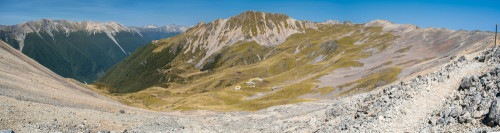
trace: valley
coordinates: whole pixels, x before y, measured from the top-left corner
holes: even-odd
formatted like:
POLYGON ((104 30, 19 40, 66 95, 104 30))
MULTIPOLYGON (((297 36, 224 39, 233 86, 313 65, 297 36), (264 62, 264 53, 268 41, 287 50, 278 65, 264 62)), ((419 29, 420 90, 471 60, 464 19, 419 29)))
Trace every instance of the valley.
MULTIPOLYGON (((322 22, 295 19, 285 14, 254 11, 245 11, 230 17, 214 19, 206 14, 209 19, 175 15, 186 14, 183 9, 167 15, 151 15, 126 12, 106 16, 121 17, 125 13, 128 25, 148 20, 152 22, 175 18, 175 22, 198 21, 192 26, 167 25, 129 26, 116 22, 75 21, 44 19, 29 21, 13 25, 0 25, 0 132, 100 132, 134 132, 316 132, 492 132, 500 130, 500 54, 496 32, 473 30, 457 30, 433 27, 424 28, 411 24, 400 24, 380 19, 359 23, 348 21, 329 20, 322 22)), ((179 3, 162 3, 161 10, 172 10, 178 7, 164 5, 179 3)), ((127 10, 143 6, 142 3, 127 3, 127 10)), ((146 10, 158 11, 157 7, 149 5, 146 10)))
POLYGON ((154 40, 171 37, 180 33, 187 29, 187 27, 174 25, 162 27, 128 27, 116 22, 101 22, 85 21, 77 22, 65 20, 58 20, 42 19, 9 26, 0 26, 0 38, 4 41, 25 54, 61 76, 75 79, 83 83, 91 83, 99 77, 112 66, 127 56, 137 48, 146 44, 154 40))
MULTIPOLYGON (((330 24, 296 21, 284 15, 249 11, 224 20, 220 19, 206 24, 200 24, 177 36, 153 42, 139 49, 112 68, 91 87, 95 90, 114 90, 112 91, 97 91, 128 105, 153 110, 205 110, 228 111, 255 111, 273 106, 331 98, 368 91, 387 84, 413 73, 438 65, 463 51, 472 47, 483 48, 487 46, 479 43, 487 39, 490 34, 484 32, 462 31, 434 28, 423 29, 412 25, 396 24, 383 20, 377 20, 362 24, 343 23, 330 24), (283 31, 299 30, 288 36, 281 44, 256 43, 258 39, 279 40, 275 35, 269 34, 266 30, 276 31, 276 29, 283 31), (215 47, 211 45, 210 38, 227 39, 215 47), (262 78, 263 82, 255 82, 255 85, 244 85, 250 78, 262 78), (223 31, 228 28, 225 32, 207 33, 201 33, 207 28, 213 28, 212 31, 223 31), (238 20, 243 16, 250 16, 256 20, 238 20), (242 35, 229 34, 226 32, 235 32, 242 35), (240 24, 230 23, 241 21, 246 23, 240 24), (235 86, 241 86, 241 90, 235 90, 235 86), (427 41, 426 45, 416 45, 427 41), (241 39, 232 40, 228 38, 241 39)), ((280 32, 278 34, 288 34, 280 32)))

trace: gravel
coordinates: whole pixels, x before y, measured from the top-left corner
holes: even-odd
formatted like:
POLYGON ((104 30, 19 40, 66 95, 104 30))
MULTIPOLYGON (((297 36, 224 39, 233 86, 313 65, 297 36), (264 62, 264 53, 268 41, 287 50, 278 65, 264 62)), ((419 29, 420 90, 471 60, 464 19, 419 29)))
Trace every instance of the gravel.
MULTIPOLYGON (((472 54, 461 57, 433 70, 421 72, 370 92, 350 95, 318 101, 276 106, 254 112, 224 112, 202 111, 174 112, 155 112, 129 107, 109 101, 103 102, 95 102, 106 99, 92 93, 79 95, 78 100, 88 100, 84 105, 82 101, 67 101, 71 99, 62 99, 44 100, 51 98, 50 93, 39 99, 30 97, 36 97, 31 90, 23 90, 14 86, 10 89, 0 88, 0 129, 8 129, 0 131, 31 132, 102 132, 106 133, 117 132, 475 132, 498 131, 499 118, 500 114, 498 104, 500 73, 500 53, 490 49, 476 55, 472 54)), ((76 96, 80 91, 64 90, 64 87, 53 86, 43 88, 47 90, 61 89, 52 98, 62 95, 76 96)))

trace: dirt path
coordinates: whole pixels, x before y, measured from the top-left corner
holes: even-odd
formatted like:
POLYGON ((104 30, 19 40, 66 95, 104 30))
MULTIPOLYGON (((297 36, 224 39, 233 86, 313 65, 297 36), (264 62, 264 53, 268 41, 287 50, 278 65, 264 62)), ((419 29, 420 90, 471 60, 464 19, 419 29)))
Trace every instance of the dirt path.
POLYGON ((405 101, 400 105, 396 107, 396 111, 398 110, 403 113, 398 115, 392 119, 388 121, 382 121, 387 124, 380 125, 380 129, 386 129, 387 131, 404 132, 418 132, 426 122, 426 118, 434 111, 441 109, 444 103, 446 98, 456 91, 460 84, 462 77, 470 75, 478 75, 486 72, 486 71, 491 69, 485 63, 473 62, 469 62, 466 64, 461 64, 460 69, 455 69, 449 73, 454 74, 447 80, 441 83, 432 83, 428 85, 423 85, 414 89, 420 89, 423 91, 418 92, 409 100, 405 101))

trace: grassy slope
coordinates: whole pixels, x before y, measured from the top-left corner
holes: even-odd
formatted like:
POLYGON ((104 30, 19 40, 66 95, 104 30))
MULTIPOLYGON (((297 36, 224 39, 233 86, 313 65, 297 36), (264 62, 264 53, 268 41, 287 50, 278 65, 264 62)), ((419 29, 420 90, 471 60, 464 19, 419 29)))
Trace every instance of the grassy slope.
MULTIPOLYGON (((148 75, 152 76, 161 75, 157 77, 143 80, 147 75, 143 75, 138 78, 131 77, 136 80, 122 80, 117 82, 126 83, 135 82, 140 83, 152 83, 135 90, 143 90, 131 93, 108 94, 113 96, 117 99, 126 100, 129 105, 157 110, 159 105, 163 110, 187 110, 200 109, 224 111, 234 111, 239 110, 254 111, 272 106, 314 100, 316 99, 302 99, 297 97, 305 94, 316 93, 324 94, 333 91, 335 87, 323 88, 317 88, 316 79, 339 68, 364 66, 357 59, 370 56, 373 52, 364 51, 368 49, 375 49, 382 50, 391 45, 387 43, 397 37, 387 33, 382 33, 380 28, 375 27, 365 28, 360 25, 341 25, 327 26, 323 25, 317 30, 307 29, 306 33, 300 33, 290 36, 284 43, 274 47, 265 47, 258 45, 254 42, 239 42, 234 45, 224 48, 218 53, 211 56, 203 67, 205 71, 200 71, 194 68, 192 63, 185 63, 194 57, 200 57, 200 51, 185 54, 177 52, 171 56, 176 56, 174 60, 162 61, 154 67, 156 72, 148 75), (253 77, 263 78, 264 82, 257 82, 255 88, 243 84, 253 77), (246 100, 246 98, 261 93, 268 94, 251 100, 246 100), (367 39, 364 44, 355 45, 354 42, 367 39), (242 90, 233 90, 236 85, 242 85, 242 90), (351 36, 341 36, 352 32, 351 36), (295 54, 297 47, 301 51, 295 54), (177 80, 172 80, 172 77, 177 77, 177 80), (150 96, 155 96, 152 101, 150 96), (317 58, 317 62, 311 62, 317 58)), ((160 44, 143 47, 131 56, 110 70, 121 68, 121 73, 135 70, 130 68, 137 68, 138 61, 161 55, 170 57, 168 53, 172 54, 172 47, 178 46, 186 35, 182 34, 176 37, 162 40, 160 44)), ((381 75, 377 73, 355 82, 359 85, 354 88, 360 90, 370 89, 378 85, 389 83, 395 80, 401 68, 391 68, 381 72, 393 74, 387 75, 381 75)), ((115 78, 129 78, 124 74, 118 74, 114 72, 109 72, 112 76, 101 79, 106 83, 116 82, 115 78)))
MULTIPOLYGON (((85 81, 90 83, 95 80, 112 66, 127 56, 125 55, 107 35, 103 33, 90 34, 80 31, 72 32, 67 35, 63 32, 58 32, 54 31, 54 38, 44 32, 39 32, 42 38, 35 33, 30 33, 26 35, 24 46, 23 53, 34 59, 38 62, 61 76, 75 79, 81 82, 85 81)), ((143 38, 138 34, 127 32, 119 32, 114 36, 117 41, 127 53, 132 52, 138 47, 148 43, 153 39, 163 38, 172 36, 179 33, 172 34, 146 33, 143 38)), ((8 43, 15 48, 19 47, 14 38, 5 36, 7 31, 0 31, 3 40, 9 40, 8 43)))

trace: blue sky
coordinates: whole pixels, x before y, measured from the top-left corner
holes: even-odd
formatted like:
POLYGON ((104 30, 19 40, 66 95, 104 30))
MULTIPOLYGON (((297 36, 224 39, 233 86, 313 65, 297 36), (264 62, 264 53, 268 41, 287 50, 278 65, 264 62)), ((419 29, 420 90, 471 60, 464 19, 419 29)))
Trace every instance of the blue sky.
POLYGON ((177 24, 182 25, 194 25, 200 21, 209 22, 219 18, 227 18, 248 10, 287 14, 293 18, 301 20, 307 20, 320 22, 328 20, 349 20, 355 23, 363 23, 377 19, 383 19, 402 24, 414 24, 421 27, 438 27, 456 29, 494 31, 494 23, 500 23, 500 0, 418 0, 409 1, 393 0, 380 0, 376 1, 360 0, 310 0, 306 1, 294 0, 256 0, 248 1, 226 0, 212 0, 204 1, 182 0, 172 1, 156 0, 37 0, 0 0, 0 25, 11 25, 27 21, 44 18, 57 19, 66 19, 74 21, 90 20, 95 21, 115 21, 128 26, 140 26, 152 24, 159 25, 177 24))

